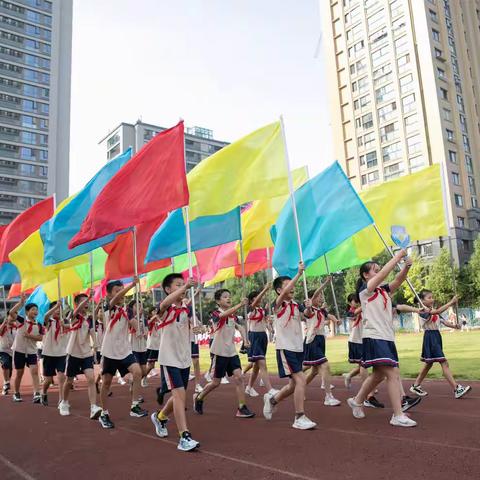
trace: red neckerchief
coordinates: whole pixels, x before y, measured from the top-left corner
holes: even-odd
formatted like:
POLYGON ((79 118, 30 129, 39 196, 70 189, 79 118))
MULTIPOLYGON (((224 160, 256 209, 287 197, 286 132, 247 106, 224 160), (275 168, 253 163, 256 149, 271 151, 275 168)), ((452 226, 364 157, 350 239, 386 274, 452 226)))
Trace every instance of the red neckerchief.
POLYGON ((27 333, 30 334, 32 332, 33 326, 37 323, 34 321, 26 320, 25 322, 29 325, 27 329, 27 333))
MULTIPOLYGON (((4 322, 0 328, 0 337, 3 337, 8 330, 9 326, 8 328, 7 322, 4 322)), ((16 324, 15 323, 10 326, 10 330, 13 334, 13 330, 18 328, 16 324)))
POLYGON ((148 333, 151 334, 152 334, 155 328, 156 323, 157 319, 158 318, 155 318, 148 322, 148 333))
POLYGON ((369 303, 373 301, 377 298, 379 294, 383 297, 384 309, 386 310, 388 299, 388 297, 384 289, 380 287, 375 289, 375 293, 370 297, 369 296, 368 301, 369 303))
POLYGON ((121 307, 118 307, 115 311, 113 318, 111 320, 108 328, 111 331, 114 325, 123 317, 128 318, 125 308, 121 307))
POLYGON ((315 327, 315 329, 318 329, 325 318, 325 316, 322 310, 323 309, 320 309, 313 307, 315 314, 316 312, 317 319, 317 323, 315 327))
POLYGON ((354 321, 353 324, 353 328, 357 327, 360 323, 362 319, 362 314, 360 311, 356 316, 354 321))
POLYGON ((61 329, 61 323, 59 319, 57 319, 51 318, 50 321, 49 330, 51 327, 52 321, 55 321, 55 330, 54 337, 55 341, 58 341, 58 339, 61 329))
POLYGON ((70 331, 74 331, 79 330, 82 326, 82 324, 85 319, 86 318, 82 315, 77 313, 76 318, 76 320, 72 325, 69 330, 70 331))
POLYGON ((280 311, 277 314, 277 318, 281 318, 284 314, 289 306, 290 308, 289 316, 285 324, 285 327, 294 316, 295 314, 295 309, 298 308, 298 304, 295 302, 291 301, 289 302, 282 302, 282 306, 280 311))
POLYGON ((254 322, 261 322, 265 317, 265 311, 263 308, 259 307, 255 307, 252 312, 249 319, 250 320, 254 322))
POLYGON ((175 322, 179 317, 182 313, 186 313, 188 315, 189 311, 187 307, 183 306, 184 307, 178 307, 172 304, 173 305, 170 305, 167 311, 165 316, 165 320, 162 322, 157 326, 157 330, 159 330, 175 322))
POLYGON ((439 316, 438 314, 434 314, 430 316, 430 320, 435 323, 436 322, 439 320, 439 316))
MULTIPOLYGON (((219 320, 216 326, 214 325, 212 330, 212 334, 216 333, 225 326, 229 319, 233 319, 235 322, 236 316, 234 315, 229 315, 231 316, 226 316, 222 318, 219 318, 219 320)), ((220 317, 221 312, 217 310, 214 313, 216 317, 220 317)))

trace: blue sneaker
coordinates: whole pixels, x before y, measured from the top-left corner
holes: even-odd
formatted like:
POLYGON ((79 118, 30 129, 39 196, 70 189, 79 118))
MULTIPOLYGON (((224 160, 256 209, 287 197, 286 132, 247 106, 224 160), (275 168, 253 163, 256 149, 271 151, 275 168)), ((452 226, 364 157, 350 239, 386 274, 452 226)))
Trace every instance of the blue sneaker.
POLYGON ((178 450, 185 451, 192 451, 199 447, 200 443, 192 439, 191 434, 188 431, 184 432, 180 438, 179 443, 177 447, 178 450))
POLYGON ((164 438, 168 436, 168 431, 166 427, 168 420, 159 420, 157 414, 157 412, 155 412, 150 415, 151 420, 155 427, 156 435, 159 437, 164 438))

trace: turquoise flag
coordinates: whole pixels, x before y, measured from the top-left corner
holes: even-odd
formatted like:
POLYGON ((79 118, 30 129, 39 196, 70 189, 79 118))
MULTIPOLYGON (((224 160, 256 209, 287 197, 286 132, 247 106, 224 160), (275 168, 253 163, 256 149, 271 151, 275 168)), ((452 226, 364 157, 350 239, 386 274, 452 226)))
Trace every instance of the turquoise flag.
POLYGON ((131 157, 132 151, 129 147, 125 152, 107 163, 66 206, 40 227, 40 233, 44 247, 44 265, 56 264, 86 253, 109 243, 115 239, 115 233, 81 245, 73 249, 68 248, 69 241, 77 234, 95 199, 114 175, 126 164, 131 157))
MULTIPOLYGON (((190 223, 192 251, 208 248, 230 242, 241 238, 241 228, 240 209, 238 207, 225 214, 209 216, 199 217, 190 223)), ((169 215, 167 219, 159 228, 151 238, 145 261, 147 263, 167 258, 175 257, 187 252, 186 231, 183 214, 181 209, 177 209, 169 215)))
MULTIPOLYGON (((42 287, 38 286, 26 300, 25 304, 33 303, 37 305, 38 309, 37 322, 43 325, 45 315, 49 309, 50 301, 47 296, 42 287)), ((26 317, 25 309, 23 306, 19 313, 21 316, 26 317)))
MULTIPOLYGON (((303 185, 294 193, 297 210, 303 256, 306 267, 360 230, 373 223, 372 217, 358 196, 339 164, 336 162, 303 185)), ((271 230, 272 239, 275 245, 273 257, 273 266, 280 275, 294 276, 298 269, 298 263, 300 258, 291 200, 288 200, 282 210, 276 223, 271 230)))
POLYGON ((20 282, 20 275, 16 266, 11 263, 3 263, 0 267, 0 285, 9 285, 20 282))

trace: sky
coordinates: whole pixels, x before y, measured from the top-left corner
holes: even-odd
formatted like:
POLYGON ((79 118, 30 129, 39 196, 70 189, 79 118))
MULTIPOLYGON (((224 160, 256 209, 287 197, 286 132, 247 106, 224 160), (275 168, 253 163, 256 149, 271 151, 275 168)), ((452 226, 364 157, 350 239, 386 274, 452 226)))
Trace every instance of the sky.
POLYGON ((311 176, 333 162, 322 45, 318 48, 321 32, 318 0, 101 0, 75 0, 73 24, 70 180, 70 194, 78 191, 106 161, 106 153, 98 145, 98 141, 121 122, 134 123, 137 119, 167 127, 175 125, 183 117, 186 126, 202 126, 213 130, 216 139, 230 142, 284 115, 289 156, 292 167, 307 165, 311 176))

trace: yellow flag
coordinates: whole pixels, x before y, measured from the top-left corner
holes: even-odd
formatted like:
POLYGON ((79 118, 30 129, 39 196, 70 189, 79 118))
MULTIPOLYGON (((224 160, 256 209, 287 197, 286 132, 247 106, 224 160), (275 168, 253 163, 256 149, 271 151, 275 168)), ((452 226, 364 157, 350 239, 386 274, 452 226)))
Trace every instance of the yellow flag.
POLYGON ((223 214, 240 205, 256 200, 274 197, 288 193, 288 185, 284 146, 281 131, 280 122, 276 122, 259 129, 222 149, 201 162, 187 176, 190 198, 189 208, 190 220, 202 216, 223 214))
POLYGON ((215 277, 208 281, 204 284, 206 287, 214 285, 228 279, 235 278, 236 276, 235 271, 235 267, 228 267, 218 271, 215 276, 215 277))
MULTIPOLYGON (((61 270, 57 273, 60 275, 61 295, 63 297, 77 293, 85 289, 84 283, 76 271, 74 266, 61 270)), ((57 278, 55 278, 43 284, 42 285, 43 290, 51 301, 56 301, 59 299, 58 290, 58 282, 57 278)))

